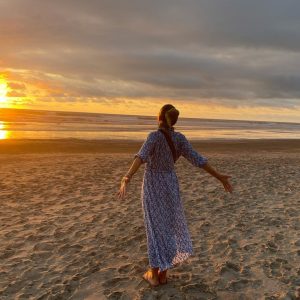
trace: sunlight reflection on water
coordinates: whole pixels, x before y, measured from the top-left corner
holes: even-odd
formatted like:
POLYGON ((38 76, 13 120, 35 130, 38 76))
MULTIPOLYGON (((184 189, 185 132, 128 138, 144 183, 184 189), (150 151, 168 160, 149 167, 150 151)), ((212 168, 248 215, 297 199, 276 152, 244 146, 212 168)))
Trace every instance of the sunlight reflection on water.
POLYGON ((1 122, 0 120, 0 140, 8 139, 10 136, 10 132, 7 130, 5 130, 5 122, 1 122))

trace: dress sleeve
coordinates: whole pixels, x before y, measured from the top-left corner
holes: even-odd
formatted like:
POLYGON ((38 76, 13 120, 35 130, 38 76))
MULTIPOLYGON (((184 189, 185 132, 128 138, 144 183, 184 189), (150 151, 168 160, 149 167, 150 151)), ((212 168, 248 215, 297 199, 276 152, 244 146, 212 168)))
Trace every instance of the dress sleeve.
POLYGON ((154 148, 155 142, 155 137, 154 133, 156 132, 150 132, 142 145, 140 149, 134 156, 134 158, 139 157, 141 158, 142 162, 143 163, 149 162, 148 161, 149 156, 152 154, 154 148))
POLYGON ((204 156, 203 156, 195 150, 193 148, 191 144, 183 134, 181 136, 181 155, 185 157, 190 163, 197 167, 202 167, 207 163, 208 159, 204 156))

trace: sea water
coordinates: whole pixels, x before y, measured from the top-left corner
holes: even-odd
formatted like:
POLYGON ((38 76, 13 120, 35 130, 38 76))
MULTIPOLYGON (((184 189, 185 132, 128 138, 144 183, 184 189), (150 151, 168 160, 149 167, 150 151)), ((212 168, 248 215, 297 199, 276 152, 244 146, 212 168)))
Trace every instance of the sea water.
MULTIPOLYGON (((157 121, 156 116, 122 115, 116 114, 87 113, 26 110, 2 110, 0 112, 0 139, 81 139, 114 140, 118 139, 125 140, 144 140, 148 133, 157 129, 157 121)), ((179 117, 178 122, 174 125, 175 131, 179 131, 186 135, 186 137, 192 140, 215 139, 300 139, 300 123, 275 122, 259 121, 225 120, 216 119, 184 118, 179 117)))

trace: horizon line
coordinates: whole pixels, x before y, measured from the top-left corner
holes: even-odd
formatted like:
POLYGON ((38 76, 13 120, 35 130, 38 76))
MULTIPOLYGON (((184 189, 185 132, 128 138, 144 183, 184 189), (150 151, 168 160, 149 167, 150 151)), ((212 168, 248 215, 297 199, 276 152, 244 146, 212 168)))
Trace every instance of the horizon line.
MULTIPOLYGON (((78 111, 58 110, 37 109, 25 108, 18 108, 0 107, 0 111, 3 110, 11 110, 32 111, 51 112, 66 113, 87 114, 98 115, 100 114, 105 115, 126 116, 147 117, 151 118, 156 116, 152 115, 146 115, 126 114, 111 113, 95 112, 78 111)), ((272 123, 291 124, 295 124, 300 125, 300 122, 277 121, 265 120, 252 120, 232 119, 224 119, 212 118, 192 117, 181 117, 181 119, 187 119, 217 121, 227 121, 248 122, 256 122, 267 123, 265 122, 272 123)))

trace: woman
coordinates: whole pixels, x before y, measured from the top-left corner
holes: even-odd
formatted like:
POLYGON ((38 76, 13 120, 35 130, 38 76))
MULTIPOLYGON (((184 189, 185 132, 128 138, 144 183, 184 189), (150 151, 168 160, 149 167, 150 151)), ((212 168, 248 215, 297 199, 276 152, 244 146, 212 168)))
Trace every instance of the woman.
POLYGON ((191 240, 188 230, 180 195, 178 179, 174 167, 175 163, 181 155, 186 158, 189 162, 195 166, 203 169, 213 176, 220 180, 224 187, 225 191, 232 192, 232 187, 228 180, 231 176, 220 174, 209 165, 207 158, 201 155, 193 149, 190 143, 182 133, 175 131, 173 126, 177 121, 180 112, 171 104, 166 104, 161 109, 158 116, 158 130, 150 132, 138 153, 134 155, 135 158, 127 174, 122 178, 121 185, 118 195, 119 199, 124 199, 127 186, 133 174, 137 171, 141 164, 146 163, 145 168, 142 187, 142 204, 144 215, 144 222, 146 231, 149 261, 150 268, 141 276, 153 286, 167 283, 167 270, 187 259, 193 252, 191 240), (167 134, 173 143, 173 151, 161 129, 167 134))

